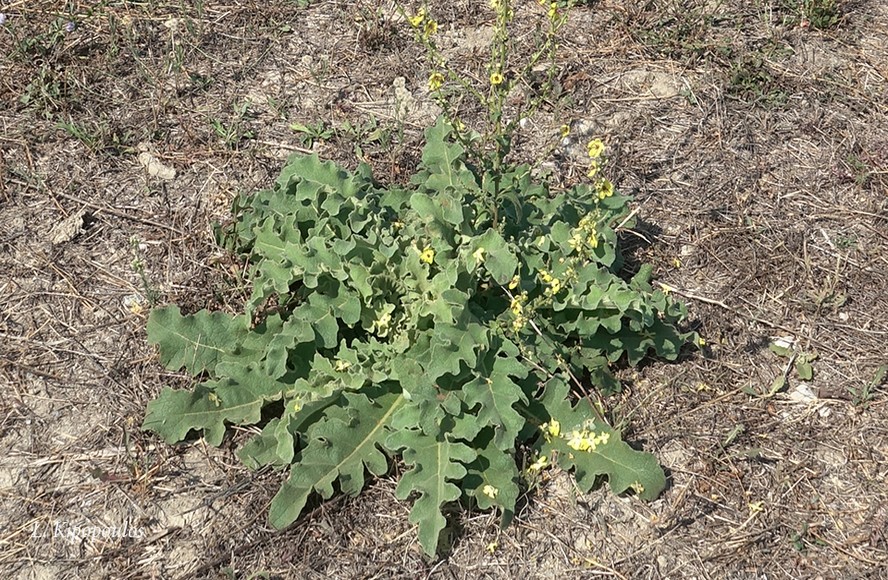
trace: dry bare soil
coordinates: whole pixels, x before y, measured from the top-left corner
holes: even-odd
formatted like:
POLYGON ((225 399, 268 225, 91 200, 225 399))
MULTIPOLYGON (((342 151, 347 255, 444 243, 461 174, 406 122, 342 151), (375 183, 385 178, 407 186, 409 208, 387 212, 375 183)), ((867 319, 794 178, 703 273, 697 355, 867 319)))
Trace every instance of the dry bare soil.
MULTIPOLYGON (((225 220, 234 195, 268 187, 291 152, 311 149, 350 168, 365 160, 382 182, 404 182, 416 165, 424 131, 439 113, 427 91, 427 63, 393 6, 360 1, 61 2, 6 0, 0 37, 0 575, 5 578, 888 578, 888 403, 878 369, 888 361, 888 8, 882 0, 592 1, 574 9, 560 48, 557 92, 518 136, 515 160, 533 160, 558 141, 560 124, 570 123, 573 139, 546 159, 554 181, 568 184, 582 178, 584 140, 602 136, 610 148, 610 176, 633 200, 641 225, 624 239, 630 264, 653 263, 657 280, 682 295, 707 346, 672 365, 655 360, 622 372, 626 392, 610 401, 613 419, 626 426, 626 439, 658 456, 669 473, 669 488, 653 503, 611 495, 606 488, 578 496, 567 474, 555 472, 528 489, 514 525, 501 532, 492 513, 455 514, 452 552, 434 561, 420 554, 404 503, 394 500, 394 477, 375 480, 361 497, 320 504, 288 530, 276 532, 265 523, 266 509, 284 474, 246 471, 232 453, 245 434, 237 431, 217 450, 198 440, 172 447, 139 430, 146 405, 164 385, 187 387, 186 378, 164 371, 146 341, 144 304, 152 297, 187 308, 239 309, 247 289, 238 281, 241 268, 214 244, 212 222, 225 220), (777 339, 791 340, 798 355, 817 354, 810 382, 767 347, 777 339)), ((459 0, 430 6, 439 23, 438 42, 454 66, 482 81, 493 16, 485 2, 459 0)), ((545 9, 527 0, 516 4, 516 62, 529 53, 545 9)), ((533 88, 522 86, 509 106, 515 111, 533 88)), ((468 121, 481 112, 467 100, 459 108, 468 121)))

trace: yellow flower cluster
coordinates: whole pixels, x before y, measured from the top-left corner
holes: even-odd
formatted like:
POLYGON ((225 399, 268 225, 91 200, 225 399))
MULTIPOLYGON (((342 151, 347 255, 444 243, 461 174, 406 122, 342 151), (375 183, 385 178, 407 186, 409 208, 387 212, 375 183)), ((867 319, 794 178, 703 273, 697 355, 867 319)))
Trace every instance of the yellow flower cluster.
POLYGON ((528 321, 528 316, 525 308, 528 298, 527 292, 522 292, 521 294, 514 296, 511 302, 510 309, 515 318, 512 323, 512 327, 515 332, 520 331, 528 321))
POLYGON ((541 455, 527 469, 532 472, 538 472, 545 468, 549 465, 547 456, 541 455))
POLYGON ((596 219, 593 215, 587 215, 580 219, 578 227, 573 229, 571 238, 569 240, 569 244, 573 250, 583 253, 583 251, 587 245, 592 249, 596 248, 599 244, 596 219))
POLYGON ((597 434, 584 428, 583 430, 576 430, 572 431, 568 440, 567 445, 576 451, 587 452, 594 452, 599 445, 606 445, 610 437, 610 433, 604 432, 597 434))
MULTIPOLYGON (((606 445, 609 441, 611 436, 609 432, 604 431, 597 433, 593 430, 586 428, 573 430, 568 434, 563 434, 560 423, 553 418, 550 422, 543 423, 540 427, 546 442, 551 442, 553 438, 560 437, 566 440, 567 446, 576 451, 585 452, 593 452, 600 446, 606 445)), ((531 470, 538 470, 545 466, 547 462, 546 456, 542 456, 538 459, 539 467, 535 464, 531 466, 531 470)))
POLYGON ((587 144, 588 155, 591 159, 596 160, 601 157, 604 151, 605 147, 603 141, 600 139, 594 139, 587 144))
POLYGON ((547 15, 550 20, 554 20, 558 13, 558 2, 550 2, 548 10, 547 15))
POLYGON ((512 299, 511 303, 510 308, 512 312, 516 317, 520 317, 523 313, 524 309, 524 304, 527 302, 528 296, 527 292, 523 292, 512 299))
POLYGON ((547 270, 539 270, 539 276, 542 282, 548 285, 544 292, 548 295, 553 296, 559 293, 562 288, 562 283, 560 279, 552 276, 547 270))
POLYGON ((595 187, 598 194, 599 199, 603 200, 608 197, 611 197, 614 193, 614 187, 613 183, 609 180, 605 178, 601 178, 596 181, 595 187))
POLYGON ((550 441, 552 437, 559 437, 561 433, 561 426, 559 421, 555 419, 551 419, 553 421, 544 423, 539 427, 543 432, 546 441, 550 441))
POLYGON ((429 90, 432 91, 437 91, 442 86, 445 81, 445 78, 441 72, 435 72, 430 75, 428 82, 429 90))
POLYGON ((499 491, 497 488, 487 483, 482 489, 482 493, 492 499, 496 499, 499 491))
POLYGON ((414 16, 412 16, 408 19, 410 23, 414 28, 418 28, 422 24, 425 19, 426 15, 426 8, 421 8, 414 16))
POLYGON ((600 200, 610 197, 614 194, 614 186, 612 182, 600 175, 602 166, 604 162, 602 156, 605 150, 605 146, 602 140, 597 138, 587 143, 587 150, 590 161, 589 168, 587 174, 590 179, 595 179, 595 186, 596 192, 600 200))
POLYGON ((431 18, 427 19, 427 11, 423 6, 415 15, 408 18, 410 25, 414 28, 418 29, 422 26, 422 36, 424 40, 426 40, 437 32, 438 24, 436 21, 431 18))

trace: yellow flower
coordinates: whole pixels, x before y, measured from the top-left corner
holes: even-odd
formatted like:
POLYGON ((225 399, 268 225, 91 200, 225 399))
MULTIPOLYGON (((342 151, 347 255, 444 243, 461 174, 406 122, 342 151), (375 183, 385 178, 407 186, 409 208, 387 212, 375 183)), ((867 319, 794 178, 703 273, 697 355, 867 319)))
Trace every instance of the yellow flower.
POLYGON ((512 290, 516 289, 520 283, 520 279, 519 275, 515 275, 509 283, 508 286, 509 289, 512 290))
POLYGON ((596 450, 598 446, 607 444, 610 438, 610 433, 604 432, 597 435, 585 429, 582 431, 573 430, 567 443, 568 446, 577 451, 586 452, 592 452, 596 450))
POLYGON ((425 25, 423 37, 427 38, 433 35, 437 32, 438 24, 435 20, 428 20, 425 25))
POLYGON ((606 179, 602 179, 596 186, 598 193, 599 198, 603 200, 604 199, 613 195, 614 193, 614 188, 613 183, 606 179))
POLYGON ((588 431, 582 431, 573 430, 567 444, 568 446, 577 451, 586 451, 590 449, 592 442, 588 437, 588 431))
POLYGON ((553 418, 552 421, 546 425, 548 433, 553 437, 559 437, 561 430, 561 426, 559 421, 553 418))
POLYGON ((487 483, 482 489, 482 494, 486 495, 492 499, 496 498, 499 490, 493 486, 487 483))
POLYGON ((557 14, 558 5, 557 2, 551 2, 549 6, 548 14, 548 18, 550 19, 554 19, 557 14))
POLYGON ((570 246, 574 250, 578 250, 583 244, 583 236, 581 231, 576 231, 568 241, 570 246))
POLYGON ((552 282, 553 278, 546 270, 540 270, 539 273, 540 278, 542 282, 547 284, 551 282, 552 282))
POLYGON ((589 167, 587 174, 588 178, 594 178, 599 174, 600 170, 600 165, 597 161, 593 160, 589 167))
POLYGON ((560 128, 560 133, 563 138, 568 136, 570 133, 570 129, 569 125, 565 124, 562 124, 560 128))
POLYGON ((587 144, 589 158, 596 159, 601 156, 604 151, 605 147, 601 139, 594 139, 587 144))
POLYGON ((598 247, 599 242, 597 237, 596 232, 592 231, 594 232, 589 236, 588 241, 588 243, 593 249, 598 247))
POLYGON ((490 75, 490 81, 491 85, 496 86, 500 85, 504 82, 504 78, 502 74, 498 72, 495 72, 490 75))
POLYGON ((489 543, 486 547, 487 551, 492 554, 497 550, 498 546, 498 542, 493 542, 489 543))
POLYGON ((342 360, 337 360, 334 366, 334 370, 338 372, 342 372, 346 370, 351 366, 350 362, 342 360))
POLYGON ((434 250, 431 248, 426 248, 421 252, 420 256, 420 260, 425 263, 430 264, 433 262, 435 254, 434 250))
POLYGON ((532 472, 537 472, 543 469, 548 466, 548 458, 544 455, 540 455, 534 463, 529 466, 528 470, 532 472))
POLYGON ((516 317, 520 317, 523 311, 523 304, 527 301, 528 297, 527 292, 524 292, 519 295, 515 296, 512 300, 510 306, 511 310, 516 317))
POLYGON ((425 18, 426 12, 425 8, 421 8, 415 16, 409 17, 409 22, 414 28, 418 28, 425 18))
POLYGON ((484 260, 484 255, 486 251, 483 247, 479 247, 472 255, 474 259, 478 262, 483 262, 484 260))
POLYGON ((430 75, 428 83, 430 91, 435 91, 439 89, 443 84, 445 80, 444 76, 439 72, 435 72, 430 75))
POLYGON ((124 307, 132 314, 137 316, 142 314, 146 310, 147 302, 143 297, 137 294, 135 294, 126 296, 123 300, 124 307))

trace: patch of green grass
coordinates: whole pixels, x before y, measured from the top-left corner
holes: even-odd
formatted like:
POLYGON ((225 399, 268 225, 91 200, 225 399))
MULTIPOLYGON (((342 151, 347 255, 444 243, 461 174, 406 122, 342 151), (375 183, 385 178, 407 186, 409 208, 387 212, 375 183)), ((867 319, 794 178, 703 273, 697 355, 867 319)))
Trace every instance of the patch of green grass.
POLYGON ((671 2, 667 6, 651 3, 647 3, 630 16, 629 26, 631 33, 640 42, 659 55, 684 60, 694 60, 712 54, 717 54, 729 47, 721 46, 711 35, 713 25, 724 16, 717 13, 719 8, 704 2, 689 3, 685 2, 671 2))
POLYGON ((871 178, 871 169, 869 165, 857 155, 851 153, 845 159, 846 164, 848 165, 849 171, 854 180, 855 183, 862 188, 866 188, 870 184, 871 178))
POLYGON ((803 25, 816 30, 825 30, 835 28, 839 23, 841 18, 838 0, 779 0, 772 8, 778 14, 782 15, 781 24, 791 26, 803 25))
POLYGON ((366 150, 386 150, 394 152, 395 142, 400 143, 404 140, 394 138, 396 132, 403 134, 403 124, 399 124, 399 131, 392 127, 381 125, 375 116, 371 116, 368 120, 361 124, 353 124, 347 121, 337 130, 337 134, 346 141, 352 144, 354 153, 357 158, 362 159, 366 157, 366 150))
POLYGON ((821 30, 830 29, 836 27, 840 20, 840 14, 837 0, 803 0, 801 9, 803 17, 807 20, 811 28, 821 30))
POLYGON ((316 141, 326 141, 335 135, 335 129, 320 119, 319 121, 304 124, 297 122, 290 123, 290 129, 297 133, 302 145, 306 147, 311 148, 316 141))
POLYGON ((214 117, 210 118, 210 124, 216 134, 227 148, 233 149, 237 149, 243 140, 254 138, 254 134, 248 127, 247 121, 252 114, 249 110, 249 102, 244 102, 233 106, 233 116, 226 122, 221 119, 214 117))
POLYGON ((751 104, 762 104, 771 106, 784 104, 788 97, 786 91, 774 77, 767 66, 767 62, 761 53, 751 53, 738 61, 730 68, 728 83, 726 90, 728 94, 751 104))

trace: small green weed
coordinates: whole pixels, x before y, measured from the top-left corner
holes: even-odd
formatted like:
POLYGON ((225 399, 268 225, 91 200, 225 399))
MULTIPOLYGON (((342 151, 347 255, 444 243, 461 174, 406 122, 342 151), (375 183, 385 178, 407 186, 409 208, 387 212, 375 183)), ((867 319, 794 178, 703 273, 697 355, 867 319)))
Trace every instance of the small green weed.
MULTIPOLYGON (((131 265, 134 271, 139 277, 142 288, 142 295, 145 299, 150 307, 156 306, 159 302, 160 294, 151 281, 146 270, 144 261, 141 256, 141 240, 135 237, 130 240, 131 248, 134 256, 131 265)), ((138 307, 134 305, 138 302, 134 301, 132 310, 136 310, 138 307)))
POLYGON ((876 371, 873 380, 859 388, 849 388, 848 390, 852 397, 852 402, 855 406, 862 407, 866 407, 873 398, 875 392, 885 381, 886 375, 888 375, 888 365, 882 365, 876 371))
MULTIPOLYGON (((358 159, 366 160, 365 149, 369 148, 387 150, 396 155, 394 148, 395 143, 394 134, 396 130, 388 126, 381 126, 376 117, 372 116, 362 124, 355 125, 347 121, 336 131, 341 137, 352 144, 355 155, 358 159)), ((403 142, 403 138, 396 140, 399 145, 403 142)), ((398 127, 404 127, 400 123, 398 127)))
POLYGON ((836 27, 840 20, 839 5, 838 0, 803 0, 801 8, 802 16, 809 24, 811 28, 819 30, 824 30, 836 27))
POLYGON ((297 122, 290 123, 290 129, 298 134, 302 145, 308 148, 312 148, 316 141, 324 141, 328 140, 335 135, 335 130, 324 121, 316 121, 318 122, 304 124, 297 122))
POLYGON ((227 148, 236 149, 240 145, 243 140, 254 138, 254 133, 249 129, 247 124, 250 114, 248 101, 243 103, 234 105, 233 110, 234 114, 230 121, 226 123, 219 119, 215 118, 210 118, 210 124, 214 131, 227 148))
POLYGON ((788 97, 784 90, 770 72, 764 57, 758 53, 752 53, 736 62, 731 68, 727 91, 727 93, 751 104, 778 105, 785 103, 788 97))
MULTIPOLYGON (((819 356, 815 353, 800 352, 796 350, 792 341, 784 339, 780 339, 770 344, 769 349, 775 354, 780 357, 789 359, 782 373, 776 377, 767 393, 762 396, 770 397, 786 388, 787 382, 793 368, 800 381, 813 381, 814 371, 812 364, 819 356)), ((759 395, 762 393, 752 392, 752 394, 759 395)))
POLYGON ((847 155, 845 161, 849 169, 849 173, 853 178, 855 183, 862 188, 866 188, 870 185, 872 170, 868 164, 857 155, 852 153, 847 155))

